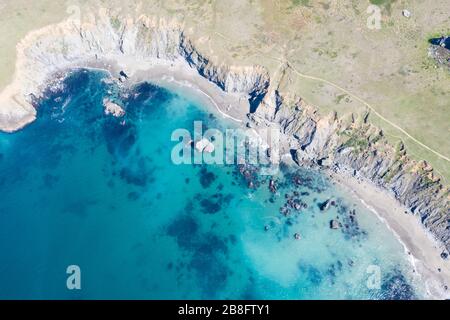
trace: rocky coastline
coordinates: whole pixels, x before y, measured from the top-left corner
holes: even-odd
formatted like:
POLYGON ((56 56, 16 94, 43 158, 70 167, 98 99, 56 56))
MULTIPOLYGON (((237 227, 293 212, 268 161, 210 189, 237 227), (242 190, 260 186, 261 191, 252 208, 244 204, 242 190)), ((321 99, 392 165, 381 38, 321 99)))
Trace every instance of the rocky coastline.
MULTIPOLYGON (((174 22, 143 16, 136 19, 111 17, 106 10, 87 17, 83 23, 70 20, 32 32, 17 45, 17 61, 14 81, 0 93, 0 130, 11 132, 19 130, 36 118, 35 101, 43 96, 45 90, 56 74, 62 74, 69 69, 102 65, 107 61, 116 61, 120 67, 126 66, 126 72, 130 77, 160 63, 183 65, 191 69, 226 93, 245 99, 248 109, 243 113, 248 115, 242 119, 248 128, 278 128, 282 134, 281 153, 290 153, 297 164, 331 171, 343 175, 348 175, 360 180, 367 180, 388 193, 408 210, 404 213, 416 216, 424 227, 441 245, 441 259, 448 259, 450 248, 450 188, 444 185, 426 162, 412 160, 401 143, 395 146, 390 145, 380 130, 368 122, 369 113, 361 117, 349 115, 339 117, 335 112, 322 117, 316 109, 306 104, 300 99, 294 100, 285 98, 279 92, 277 85, 278 80, 273 80, 263 66, 232 66, 216 64, 196 50, 195 45, 188 39, 181 26, 174 22)), ((242 110, 233 110, 242 106, 223 106, 222 112, 242 115, 242 110)))
POLYGON ((442 258, 446 258, 450 247, 450 191, 433 172, 432 168, 424 161, 417 162, 409 158, 402 143, 395 146, 390 145, 384 136, 381 130, 367 122, 368 114, 360 118, 350 115, 338 118, 335 112, 325 117, 319 116, 317 110, 305 104, 300 100, 291 105, 284 103, 281 96, 276 96, 276 90, 273 98, 266 99, 262 106, 255 113, 250 115, 250 121, 253 126, 270 126, 274 123, 278 124, 289 146, 289 150, 296 164, 330 170, 336 173, 348 174, 358 179, 365 179, 370 181, 375 185, 387 191, 404 206, 408 209, 408 214, 416 215, 423 225, 427 229, 443 244, 442 258), (275 105, 269 101, 277 101, 275 105))

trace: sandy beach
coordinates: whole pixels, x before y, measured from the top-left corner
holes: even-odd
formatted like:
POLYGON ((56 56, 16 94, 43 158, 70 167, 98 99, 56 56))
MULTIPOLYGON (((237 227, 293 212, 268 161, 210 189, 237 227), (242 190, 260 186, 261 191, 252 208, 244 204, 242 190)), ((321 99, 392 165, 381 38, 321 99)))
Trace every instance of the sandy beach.
MULTIPOLYGON (((369 181, 358 179, 347 173, 331 174, 332 179, 344 188, 378 217, 397 238, 405 248, 405 253, 409 256, 412 266, 424 283, 429 299, 450 299, 450 291, 445 288, 450 286, 450 263, 440 257, 442 247, 422 225, 417 217, 413 215, 386 191, 376 186, 369 181)), ((192 90, 201 98, 206 97, 205 101, 219 110, 221 114, 238 122, 245 123, 246 118, 247 102, 237 95, 226 94, 216 86, 201 76, 195 71, 187 68, 181 63, 169 66, 159 65, 145 71, 136 72, 133 81, 147 81, 156 83, 174 90, 179 90, 179 86, 192 90)))
POLYGON ((119 78, 121 70, 129 77, 122 85, 128 87, 144 82, 149 82, 176 92, 182 90, 184 95, 210 105, 215 108, 217 112, 225 118, 230 119, 238 123, 242 123, 246 121, 250 106, 246 95, 239 93, 229 93, 225 92, 215 84, 200 75, 196 70, 192 68, 183 60, 168 61, 161 59, 151 59, 144 65, 129 60, 116 57, 112 57, 108 59, 103 59, 96 61, 90 61, 83 65, 73 67, 70 69, 94 69, 106 71, 114 78, 119 78))
MULTIPOLYGON (((342 186, 379 218, 404 246, 405 252, 409 257, 413 268, 421 278, 430 299, 450 299, 450 291, 446 288, 450 287, 450 264, 448 260, 444 260, 439 256, 444 249, 421 224, 418 217, 413 215, 386 191, 376 186, 369 181, 358 179, 344 172, 338 174, 332 173, 332 180, 342 186)), ((228 113, 231 118, 237 117, 245 123, 246 115, 240 111, 245 108, 245 104, 238 108, 226 109, 227 104, 233 106, 233 97, 227 97, 218 87, 213 85, 205 79, 200 77, 203 81, 192 81, 199 76, 188 72, 181 64, 171 68, 175 74, 173 78, 167 77, 167 68, 162 67, 157 69, 157 73, 147 73, 152 76, 146 81, 153 81, 168 86, 173 81, 175 86, 182 84, 186 87, 193 89, 198 93, 206 94, 211 101, 223 115, 228 113)))
POLYGON ((360 201, 376 215, 395 235, 405 248, 405 253, 409 256, 414 269, 420 276, 424 284, 430 299, 450 299, 450 293, 448 289, 450 285, 450 264, 448 260, 443 260, 440 256, 442 249, 438 242, 425 229, 421 224, 418 217, 411 214, 395 199, 385 190, 383 190, 369 181, 355 178, 349 174, 341 173, 338 174, 333 172, 329 174, 333 180, 360 201))

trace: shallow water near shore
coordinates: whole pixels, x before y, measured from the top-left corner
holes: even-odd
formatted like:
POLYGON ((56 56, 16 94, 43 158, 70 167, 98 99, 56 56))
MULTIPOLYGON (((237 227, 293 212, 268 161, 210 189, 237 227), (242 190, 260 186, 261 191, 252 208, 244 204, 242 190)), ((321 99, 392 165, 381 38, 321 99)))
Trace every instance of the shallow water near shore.
POLYGON ((39 105, 38 120, 15 134, 0 134, 0 283, 0 298, 51 299, 390 299, 423 298, 423 291, 403 248, 387 228, 368 210, 338 189, 322 173, 283 164, 275 177, 277 194, 270 193, 268 176, 258 175, 258 168, 254 168, 255 189, 251 189, 236 165, 175 165, 171 160, 171 151, 176 142, 171 141, 171 133, 179 127, 193 131, 193 121, 203 121, 205 127, 221 129, 234 126, 209 107, 190 97, 146 83, 138 85, 120 98, 127 112, 124 119, 105 115, 102 105, 103 97, 119 99, 118 87, 104 81, 105 73, 84 70, 71 73, 60 90, 49 92, 39 105), (68 291, 66 267, 77 264, 81 269, 81 290, 68 291), (288 216, 281 215, 280 210, 288 200, 303 204, 301 211, 291 208, 288 216), (331 197, 336 203, 324 211, 319 207, 331 197), (342 222, 339 230, 330 229, 330 220, 342 222), (296 233, 302 235, 300 240, 293 238, 296 233))

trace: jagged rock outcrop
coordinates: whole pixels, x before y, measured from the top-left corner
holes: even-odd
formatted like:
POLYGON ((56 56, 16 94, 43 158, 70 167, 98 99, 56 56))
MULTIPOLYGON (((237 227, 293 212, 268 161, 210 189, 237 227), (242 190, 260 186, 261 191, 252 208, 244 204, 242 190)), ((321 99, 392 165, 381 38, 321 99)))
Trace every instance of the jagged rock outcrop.
POLYGON ((284 99, 277 88, 269 89, 270 81, 267 71, 262 66, 237 67, 215 64, 196 50, 195 46, 187 37, 180 26, 175 23, 143 16, 136 19, 114 17, 105 11, 90 15, 83 23, 70 20, 32 32, 17 46, 17 60, 14 81, 0 95, 0 130, 14 131, 34 120, 36 111, 33 107, 33 101, 41 96, 55 74, 62 73, 71 68, 89 66, 88 62, 109 61, 123 61, 131 69, 138 70, 157 61, 178 61, 184 63, 227 92, 244 94, 248 97, 253 113, 249 115, 250 121, 257 126, 278 125, 296 161, 300 164, 325 166, 337 171, 346 170, 368 179, 388 190, 403 204, 419 217, 426 228, 450 250, 450 191, 442 185, 425 162, 418 163, 408 158, 402 145, 393 147, 388 144, 381 131, 369 124, 364 120, 340 118, 334 113, 326 117, 320 117, 314 108, 307 106, 300 101, 290 103, 284 99))
POLYGON ((264 96, 269 85, 269 75, 263 67, 257 65, 244 67, 236 66, 216 65, 200 54, 192 43, 185 35, 181 27, 173 22, 142 16, 136 19, 112 16, 104 10, 86 17, 83 22, 70 20, 32 32, 17 46, 18 57, 14 82, 1 94, 0 119, 0 129, 12 131, 21 127, 35 118, 35 111, 32 105, 33 100, 40 97, 54 75, 71 68, 88 66, 100 61, 125 62, 130 69, 137 70, 143 69, 156 61, 177 62, 184 63, 197 70, 199 74, 216 84, 226 92, 239 93, 247 96, 250 104, 259 103, 264 96))
POLYGON ((269 76, 267 71, 262 67, 257 65, 250 67, 236 67, 223 65, 221 66, 217 66, 199 53, 192 44, 185 36, 184 33, 180 33, 180 44, 179 48, 181 56, 186 59, 190 66, 198 70, 199 74, 217 85, 226 92, 235 93, 240 93, 244 92, 249 94, 250 101, 257 101, 262 99, 266 93, 269 85, 269 76))
POLYGON ((281 132, 285 134, 285 139, 289 141, 289 148, 296 162, 303 165, 326 167, 335 171, 346 171, 356 176, 368 179, 377 185, 389 191, 399 202, 407 207, 411 212, 419 217, 422 224, 450 251, 450 190, 442 184, 439 178, 434 175, 431 167, 424 161, 418 162, 411 159, 407 156, 403 144, 391 146, 383 135, 382 131, 367 122, 367 115, 356 120, 353 115, 338 119, 336 113, 332 113, 325 117, 320 117, 315 109, 298 101, 290 105, 284 102, 280 104, 262 107, 249 118, 257 125, 262 125, 268 122, 274 122, 279 124, 281 132))

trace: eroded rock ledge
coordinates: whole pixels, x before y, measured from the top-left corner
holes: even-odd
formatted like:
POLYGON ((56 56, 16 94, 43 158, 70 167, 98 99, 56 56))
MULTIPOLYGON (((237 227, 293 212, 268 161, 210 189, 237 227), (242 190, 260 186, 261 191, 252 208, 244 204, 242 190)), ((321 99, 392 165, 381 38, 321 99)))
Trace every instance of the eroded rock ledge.
POLYGON ((158 61, 181 62, 196 70, 203 76, 226 92, 247 95, 250 105, 256 105, 265 94, 269 85, 269 75, 263 67, 257 65, 245 67, 239 66, 216 65, 198 52, 177 23, 149 17, 144 15, 137 18, 111 16, 105 9, 87 16, 83 21, 69 20, 31 32, 17 46, 17 54, 16 71, 13 82, 0 95, 0 129, 9 132, 17 130, 35 119, 36 111, 33 107, 33 102, 42 96, 45 89, 57 73, 62 73, 71 68, 80 68, 97 65, 100 61, 121 62, 127 65, 129 72, 142 70, 158 61))
POLYGON ((276 123, 284 135, 294 159, 298 164, 328 169, 353 175, 359 178, 367 179, 390 193, 413 214, 417 216, 425 227, 444 247, 442 257, 446 259, 450 246, 450 189, 442 184, 440 178, 433 173, 433 169, 424 161, 418 162, 407 156, 404 146, 401 142, 394 146, 388 143, 381 130, 367 122, 368 113, 358 118, 351 114, 338 118, 335 112, 324 117, 320 117, 316 109, 303 103, 301 99, 294 101, 285 101, 275 88, 268 95, 256 112, 250 116, 251 123, 255 126, 271 126, 276 123))
POLYGON ((90 16, 82 23, 67 21, 32 32, 17 46, 17 62, 14 80, 0 95, 0 129, 6 131, 18 130, 35 119, 36 113, 33 102, 42 95, 54 75, 71 68, 88 66, 93 62, 101 60, 111 61, 126 60, 130 69, 137 69, 155 61, 180 61, 197 70, 199 74, 214 83, 226 92, 242 94, 248 98, 254 113, 249 114, 250 125, 276 127, 280 129, 297 163, 304 165, 324 167, 337 171, 347 171, 370 180, 392 193, 396 199, 421 219, 424 226, 442 243, 446 250, 450 250, 450 192, 433 173, 432 169, 424 162, 413 161, 407 156, 402 144, 390 146, 381 131, 367 122, 367 116, 357 120, 351 115, 339 119, 335 113, 321 118, 315 109, 299 101, 286 101, 276 88, 276 83, 270 85, 269 73, 262 66, 237 67, 214 64, 198 52, 178 24, 142 16, 137 19, 111 17, 106 11, 90 16))

